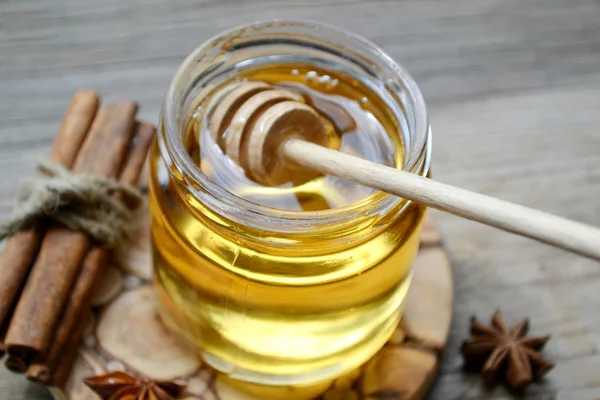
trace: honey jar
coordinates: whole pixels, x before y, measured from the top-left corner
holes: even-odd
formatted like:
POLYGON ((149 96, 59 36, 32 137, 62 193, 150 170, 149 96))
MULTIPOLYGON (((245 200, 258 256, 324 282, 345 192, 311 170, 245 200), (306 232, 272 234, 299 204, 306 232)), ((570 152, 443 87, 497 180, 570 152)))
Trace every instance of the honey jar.
MULTIPOLYGON (((343 29, 309 22, 273 21, 256 23, 229 30, 205 42, 183 62, 170 85, 162 111, 156 144, 151 155, 149 187, 155 280, 163 322, 197 349, 207 363, 233 378, 266 385, 305 385, 336 377, 361 365, 386 343, 401 317, 403 303, 411 282, 411 265, 418 249, 421 224, 426 211, 423 206, 337 178, 310 173, 277 186, 264 186, 254 181, 229 156, 222 142, 228 131, 211 125, 211 117, 228 92, 242 85, 287 91, 315 110, 326 127, 331 148, 423 176, 428 175, 431 141, 425 103, 417 86, 408 73, 378 46, 343 29)), ((238 98, 237 109, 261 90, 238 98)), ((235 110, 229 112, 229 121, 235 123, 235 110)))

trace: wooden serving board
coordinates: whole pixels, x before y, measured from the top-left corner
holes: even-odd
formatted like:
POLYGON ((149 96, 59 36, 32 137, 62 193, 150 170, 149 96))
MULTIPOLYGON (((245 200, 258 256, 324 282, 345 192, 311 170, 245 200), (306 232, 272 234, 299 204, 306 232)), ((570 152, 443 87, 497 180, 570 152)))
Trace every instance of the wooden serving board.
POLYGON ((295 400, 306 399, 339 400, 420 399, 426 394, 436 375, 439 365, 440 357, 448 337, 453 307, 453 288, 451 268, 436 228, 428 216, 424 226, 420 250, 414 264, 414 275, 402 320, 387 345, 359 369, 337 379, 308 387, 266 387, 233 381, 204 364, 164 329, 157 316, 153 289, 150 283, 152 273, 150 249, 150 235, 147 209, 141 208, 139 218, 140 224, 126 253, 116 255, 114 264, 95 292, 90 322, 79 349, 79 353, 68 380, 62 388, 49 388, 57 400, 98 400, 97 396, 82 383, 83 378, 118 370, 159 380, 176 380, 186 386, 184 400, 295 400))

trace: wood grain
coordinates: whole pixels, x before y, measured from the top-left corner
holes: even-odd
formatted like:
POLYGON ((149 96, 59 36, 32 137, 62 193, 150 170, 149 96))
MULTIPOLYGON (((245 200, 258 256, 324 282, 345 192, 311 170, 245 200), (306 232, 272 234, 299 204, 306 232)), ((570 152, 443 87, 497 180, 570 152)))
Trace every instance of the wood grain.
MULTIPOLYGON (((172 1, 166 0, 2 0, 0 6, 0 213, 7 216, 21 179, 31 173, 36 158, 46 155, 68 102, 77 88, 86 87, 99 91, 106 102, 129 98, 140 101, 140 119, 156 121, 168 84, 180 62, 200 43, 219 31, 236 24, 275 17, 313 19, 340 25, 374 40, 410 70, 421 87, 429 107, 434 138, 433 175, 441 181, 600 226, 600 114, 600 3, 596 0, 374 0, 365 1, 319 0, 227 0, 172 1)), ((596 263, 535 242, 440 213, 434 213, 453 263, 455 278, 455 310, 451 339, 431 399, 511 399, 501 387, 487 394, 476 377, 462 374, 459 344, 467 336, 468 318, 474 313, 485 319, 500 306, 509 323, 525 315, 532 315, 532 333, 553 333, 545 353, 558 364, 542 385, 532 387, 525 399, 598 399, 600 395, 600 316, 600 266, 596 263)), ((1 369, 0 376, 0 398, 19 400, 45 400, 50 398, 44 391, 1 369)))

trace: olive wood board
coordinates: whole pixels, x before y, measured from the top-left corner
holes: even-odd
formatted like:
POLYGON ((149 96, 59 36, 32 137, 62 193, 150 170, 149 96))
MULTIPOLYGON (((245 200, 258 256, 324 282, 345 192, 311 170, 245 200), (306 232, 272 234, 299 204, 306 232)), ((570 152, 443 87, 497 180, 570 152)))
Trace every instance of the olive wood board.
POLYGON ((182 400, 298 400, 310 399, 331 400, 421 399, 426 395, 435 378, 451 324, 453 305, 453 283, 450 263, 442 244, 440 235, 429 216, 425 219, 419 252, 414 263, 414 272, 402 319, 388 343, 374 356, 359 368, 337 379, 305 387, 265 387, 230 380, 204 363, 167 332, 157 317, 151 280, 152 272, 149 220, 147 206, 139 210, 139 224, 125 253, 116 253, 113 263, 94 295, 91 323, 86 329, 74 366, 64 387, 51 387, 50 391, 56 400, 99 400, 97 396, 82 383, 83 378, 117 370, 158 380, 174 380, 186 386, 182 400))

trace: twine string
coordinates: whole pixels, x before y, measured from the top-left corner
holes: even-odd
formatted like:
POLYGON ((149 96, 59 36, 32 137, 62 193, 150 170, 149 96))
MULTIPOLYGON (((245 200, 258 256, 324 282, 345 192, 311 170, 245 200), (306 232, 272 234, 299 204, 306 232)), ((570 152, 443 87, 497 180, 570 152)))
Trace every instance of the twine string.
POLYGON ((131 211, 128 205, 135 208, 141 204, 143 198, 140 191, 133 186, 121 184, 113 179, 105 179, 82 173, 73 173, 58 163, 45 159, 37 164, 38 175, 23 180, 17 204, 8 220, 0 225, 0 241, 18 232, 29 229, 42 219, 49 219, 66 226, 71 229, 84 232, 100 244, 112 248, 124 242, 130 236, 131 222, 131 211), (120 194, 120 199, 114 195, 120 194))

